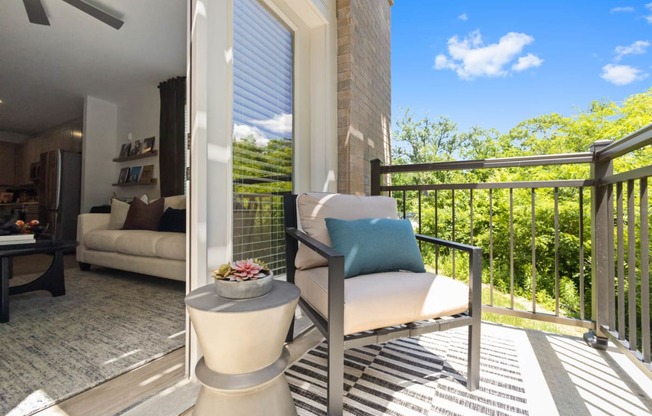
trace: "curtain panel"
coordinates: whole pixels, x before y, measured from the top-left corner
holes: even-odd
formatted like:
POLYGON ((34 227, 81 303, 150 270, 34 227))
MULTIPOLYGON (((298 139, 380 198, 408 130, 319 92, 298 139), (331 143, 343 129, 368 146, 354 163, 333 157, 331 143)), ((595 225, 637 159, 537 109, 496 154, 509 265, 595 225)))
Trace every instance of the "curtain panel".
POLYGON ((159 152, 160 186, 161 197, 184 194, 185 148, 184 150, 186 83, 186 76, 172 78, 159 84, 160 98, 160 137, 159 152))

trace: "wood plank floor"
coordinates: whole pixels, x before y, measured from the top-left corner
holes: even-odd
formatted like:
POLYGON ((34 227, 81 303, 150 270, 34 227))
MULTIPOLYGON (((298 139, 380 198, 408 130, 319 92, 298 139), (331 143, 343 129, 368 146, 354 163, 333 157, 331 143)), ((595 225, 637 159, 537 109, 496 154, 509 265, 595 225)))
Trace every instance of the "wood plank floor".
POLYGON ((117 377, 36 414, 38 416, 84 416, 88 415, 101 416, 107 416, 119 414, 166 388, 185 379, 184 372, 184 366, 185 348, 180 348, 153 362, 117 377))

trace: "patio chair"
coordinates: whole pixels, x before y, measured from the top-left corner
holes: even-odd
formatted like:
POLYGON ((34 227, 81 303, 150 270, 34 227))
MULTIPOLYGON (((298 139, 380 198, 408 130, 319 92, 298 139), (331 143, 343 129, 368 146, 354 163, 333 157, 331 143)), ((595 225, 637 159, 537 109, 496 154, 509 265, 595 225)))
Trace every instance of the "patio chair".
MULTIPOLYGON (((344 379, 344 349, 385 342, 397 338, 417 336, 426 333, 464 326, 468 326, 468 351, 467 388, 472 391, 479 387, 480 330, 481 314, 481 262, 482 252, 480 248, 413 233, 409 220, 398 220, 396 199, 383 196, 368 197, 339 194, 308 193, 297 195, 286 195, 284 204, 286 232, 287 280, 301 288, 300 307, 324 336, 328 344, 327 403, 328 415, 341 415, 343 411, 344 379), (432 244, 468 253, 469 261, 468 285, 460 281, 425 271, 419 249, 419 244, 432 244)), ((287 340, 292 340, 292 327, 287 340)))

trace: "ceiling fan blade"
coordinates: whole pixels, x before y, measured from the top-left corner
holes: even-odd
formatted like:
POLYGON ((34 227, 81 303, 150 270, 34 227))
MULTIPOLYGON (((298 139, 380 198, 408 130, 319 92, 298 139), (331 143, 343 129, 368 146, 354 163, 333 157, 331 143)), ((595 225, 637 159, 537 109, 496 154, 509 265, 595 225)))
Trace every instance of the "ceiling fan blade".
POLYGON ((80 10, 86 13, 108 25, 116 29, 120 29, 124 23, 123 21, 114 17, 94 6, 82 0, 63 0, 63 1, 80 10))
POLYGON ((43 6, 40 0, 23 0, 24 4, 28 17, 29 21, 34 24, 45 25, 50 25, 49 20, 46 14, 43 6))

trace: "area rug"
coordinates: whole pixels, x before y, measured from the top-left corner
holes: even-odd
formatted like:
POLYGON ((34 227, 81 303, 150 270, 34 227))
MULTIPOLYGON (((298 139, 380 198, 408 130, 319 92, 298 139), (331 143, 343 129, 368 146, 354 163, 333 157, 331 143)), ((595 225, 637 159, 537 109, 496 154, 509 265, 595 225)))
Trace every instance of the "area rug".
MULTIPOLYGON (((386 343, 347 350, 345 356, 345 382, 344 415, 393 415, 397 416, 420 415, 531 415, 555 408, 553 398, 536 387, 544 381, 542 373, 531 368, 531 363, 537 361, 533 353, 523 348, 528 339, 517 339, 524 336, 494 329, 484 332, 488 325, 483 325, 481 356, 481 381, 479 390, 469 392, 466 387, 467 330, 463 328, 428 334, 415 338, 405 338, 386 343)), ((326 344, 322 343, 311 350, 285 372, 299 415, 326 415, 326 344)))
MULTIPOLYGON (((10 296, 10 322, 0 325, 0 414, 14 416, 32 414, 36 412, 164 355, 183 346, 185 340, 184 295, 185 283, 107 269, 85 272, 74 269, 66 269, 66 296, 52 297, 48 292, 40 291, 10 296)), ((18 276, 12 280, 12 285, 28 280, 30 276, 18 276)))

